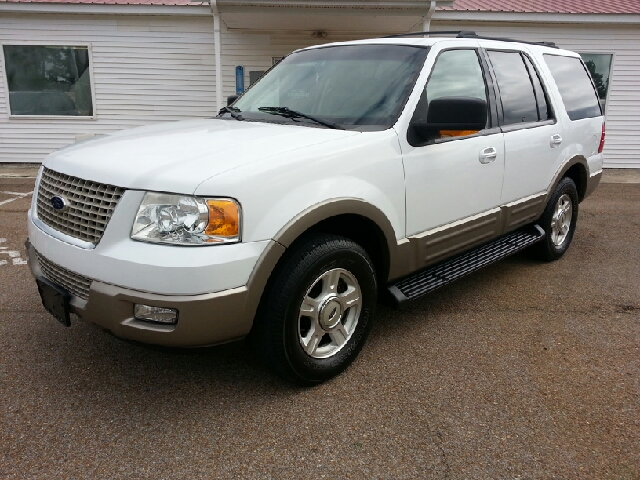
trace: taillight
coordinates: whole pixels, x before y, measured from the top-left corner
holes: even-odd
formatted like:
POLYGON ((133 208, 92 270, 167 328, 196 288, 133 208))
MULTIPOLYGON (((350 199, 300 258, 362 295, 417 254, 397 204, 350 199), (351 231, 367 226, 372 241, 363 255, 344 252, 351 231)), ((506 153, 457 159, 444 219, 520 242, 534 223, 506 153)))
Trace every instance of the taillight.
POLYGON ((605 142, 605 124, 603 121, 602 128, 602 132, 600 141, 598 149, 598 153, 602 153, 603 151, 604 146, 605 142))

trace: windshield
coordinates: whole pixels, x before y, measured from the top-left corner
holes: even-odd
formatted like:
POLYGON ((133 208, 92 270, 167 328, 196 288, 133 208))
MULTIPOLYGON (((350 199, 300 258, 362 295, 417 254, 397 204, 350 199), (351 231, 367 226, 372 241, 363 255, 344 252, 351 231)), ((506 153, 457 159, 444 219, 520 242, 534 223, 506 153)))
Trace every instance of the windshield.
MULTIPOLYGON (((284 123, 297 123, 309 126, 323 126, 318 120, 344 128, 363 130, 383 130, 392 126, 399 116, 421 70, 428 52, 426 48, 401 45, 347 45, 306 50, 290 55, 270 71, 233 104, 233 111, 239 113, 244 120, 270 121, 284 123)), ((223 115, 229 117, 229 111, 223 115)))

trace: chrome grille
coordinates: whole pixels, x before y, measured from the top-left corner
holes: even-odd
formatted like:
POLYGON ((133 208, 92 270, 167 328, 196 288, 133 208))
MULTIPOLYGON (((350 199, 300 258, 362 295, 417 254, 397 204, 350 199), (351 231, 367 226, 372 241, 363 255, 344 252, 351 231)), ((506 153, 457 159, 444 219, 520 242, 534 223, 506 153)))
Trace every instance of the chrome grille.
POLYGON ((50 261, 36 251, 36 256, 41 270, 45 277, 55 284, 59 285, 73 295, 88 300, 91 279, 73 272, 50 261))
POLYGON ((57 231, 95 245, 100 241, 108 222, 124 191, 122 188, 90 181, 59 173, 45 168, 40 181, 37 198, 37 215, 40 220, 57 231), (55 210, 51 203, 52 197, 58 195, 68 200, 69 206, 64 210, 55 210))

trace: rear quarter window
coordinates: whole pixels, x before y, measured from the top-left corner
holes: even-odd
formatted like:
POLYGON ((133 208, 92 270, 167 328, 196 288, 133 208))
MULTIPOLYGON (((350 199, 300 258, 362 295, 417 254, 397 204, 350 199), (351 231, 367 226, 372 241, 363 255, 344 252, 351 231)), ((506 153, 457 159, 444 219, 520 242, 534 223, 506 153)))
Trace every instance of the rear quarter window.
POLYGON ((557 86, 569 118, 573 121, 585 118, 600 117, 602 113, 597 95, 586 68, 583 63, 579 58, 548 54, 544 54, 544 58, 557 86))

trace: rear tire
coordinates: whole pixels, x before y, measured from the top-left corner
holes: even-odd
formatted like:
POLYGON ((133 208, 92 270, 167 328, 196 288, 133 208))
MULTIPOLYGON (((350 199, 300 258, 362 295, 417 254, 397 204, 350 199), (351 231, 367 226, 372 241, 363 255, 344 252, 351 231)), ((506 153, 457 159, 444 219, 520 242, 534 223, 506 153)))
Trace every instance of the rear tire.
POLYGON ((531 251, 535 257, 547 261, 553 261, 562 257, 569 247, 575 231, 577 222, 579 202, 576 185, 570 177, 564 177, 558 184, 551 197, 538 223, 542 227, 546 234, 545 238, 533 246, 531 251))
POLYGON ((308 237, 291 247, 276 271, 265 292, 250 338, 252 345, 265 364, 281 377, 295 384, 306 386, 318 384, 339 374, 355 359, 362 347, 371 328, 377 297, 376 277, 372 262, 362 247, 351 240, 334 235, 319 234, 308 237))

